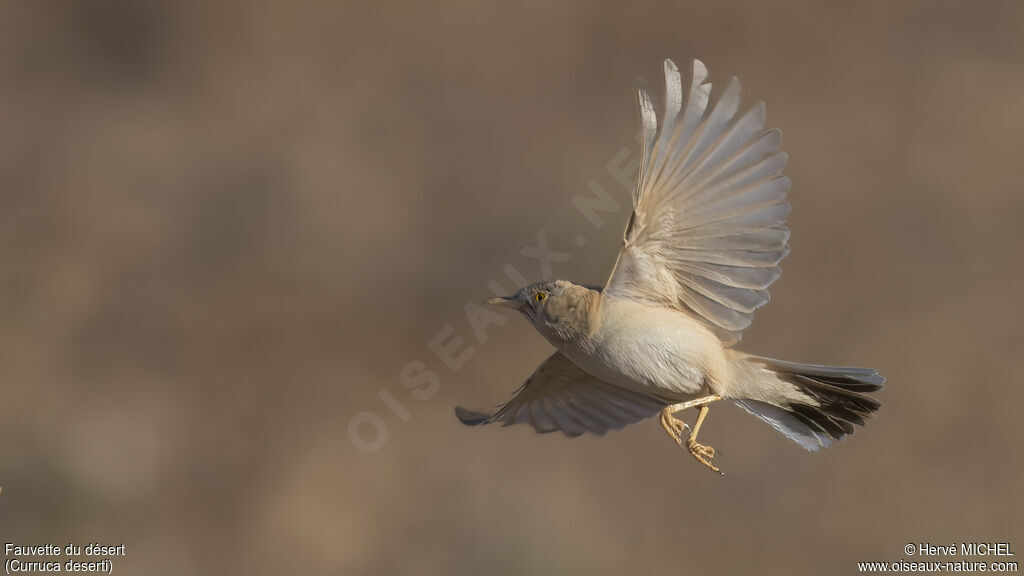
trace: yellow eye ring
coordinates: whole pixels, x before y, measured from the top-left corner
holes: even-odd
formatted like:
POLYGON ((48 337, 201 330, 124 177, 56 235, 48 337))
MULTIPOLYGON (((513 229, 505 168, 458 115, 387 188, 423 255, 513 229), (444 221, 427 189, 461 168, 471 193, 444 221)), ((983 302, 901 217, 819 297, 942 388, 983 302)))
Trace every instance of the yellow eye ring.
POLYGON ((535 296, 536 301, 539 302, 543 301, 547 296, 546 293, 542 292, 538 292, 535 296))

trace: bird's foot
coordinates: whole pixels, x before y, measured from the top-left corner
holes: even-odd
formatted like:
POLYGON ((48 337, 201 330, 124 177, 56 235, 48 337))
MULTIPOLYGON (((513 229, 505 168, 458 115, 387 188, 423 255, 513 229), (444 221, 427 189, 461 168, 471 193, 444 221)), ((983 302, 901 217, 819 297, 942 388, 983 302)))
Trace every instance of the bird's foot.
POLYGON ((691 438, 686 441, 686 446, 693 457, 713 471, 721 474, 720 469, 714 465, 713 461, 715 454, 715 448, 700 444, 691 438))
POLYGON ((666 407, 661 414, 660 420, 661 424, 670 437, 680 446, 683 442, 684 432, 689 431, 689 426, 684 422, 674 417, 674 413, 670 407, 666 407))

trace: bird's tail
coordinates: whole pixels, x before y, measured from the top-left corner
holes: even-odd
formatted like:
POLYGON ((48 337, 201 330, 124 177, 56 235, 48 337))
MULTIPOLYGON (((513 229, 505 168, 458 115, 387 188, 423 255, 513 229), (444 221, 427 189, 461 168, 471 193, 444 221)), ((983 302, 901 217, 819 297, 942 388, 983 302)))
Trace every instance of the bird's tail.
POLYGON ((885 379, 874 370, 861 368, 837 367, 795 363, 746 355, 741 360, 748 378, 753 385, 750 389, 777 392, 765 394, 752 393, 741 399, 733 398, 734 402, 806 449, 812 451, 827 447, 853 433, 855 425, 863 426, 867 417, 880 407, 880 403, 865 394, 881 390, 885 379))

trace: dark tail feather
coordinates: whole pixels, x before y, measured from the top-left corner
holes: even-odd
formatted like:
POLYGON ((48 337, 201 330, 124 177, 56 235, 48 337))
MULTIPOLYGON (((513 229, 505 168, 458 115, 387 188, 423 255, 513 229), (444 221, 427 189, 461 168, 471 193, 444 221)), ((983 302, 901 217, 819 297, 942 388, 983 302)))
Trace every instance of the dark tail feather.
POLYGON ((885 379, 872 369, 824 366, 796 363, 749 356, 748 361, 762 364, 776 373, 778 378, 794 385, 803 393, 814 400, 817 405, 797 403, 781 406, 753 400, 735 400, 738 404, 808 450, 816 450, 825 447, 853 433, 855 425, 863 426, 867 418, 880 407, 880 403, 864 394, 881 390, 885 379))

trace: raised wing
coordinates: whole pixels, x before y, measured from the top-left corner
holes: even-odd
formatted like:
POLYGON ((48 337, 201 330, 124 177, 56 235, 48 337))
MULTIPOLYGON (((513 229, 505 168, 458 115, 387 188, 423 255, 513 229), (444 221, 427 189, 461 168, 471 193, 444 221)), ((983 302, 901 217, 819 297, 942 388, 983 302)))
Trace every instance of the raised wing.
POLYGON ((714 106, 709 105, 711 88, 705 64, 695 59, 689 90, 684 94, 679 71, 671 60, 664 61, 666 87, 665 104, 660 126, 650 94, 643 87, 638 91, 643 133, 641 170, 623 246, 605 290, 608 294, 688 311, 703 319, 728 346, 741 338, 741 331, 751 323, 754 310, 769 301, 768 287, 781 275, 780 262, 788 253, 789 230, 784 223, 791 209, 785 199, 791 181, 781 174, 788 157, 779 151, 780 131, 764 131, 765 109, 761 102, 739 116, 740 86, 735 76, 714 106))
POLYGON ((668 403, 657 398, 617 387, 595 378, 584 371, 561 353, 557 352, 541 364, 510 401, 492 415, 475 412, 456 406, 455 413, 462 423, 473 426, 499 422, 505 425, 528 423, 542 434, 559 430, 571 438, 586 432, 601 435, 612 429, 616 430, 659 413, 668 403))

